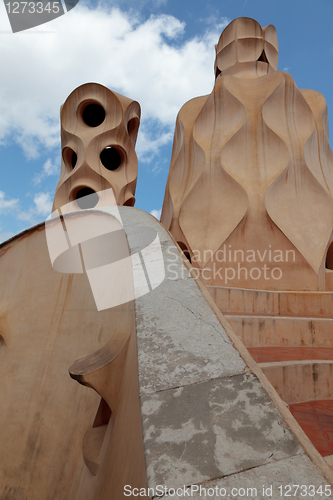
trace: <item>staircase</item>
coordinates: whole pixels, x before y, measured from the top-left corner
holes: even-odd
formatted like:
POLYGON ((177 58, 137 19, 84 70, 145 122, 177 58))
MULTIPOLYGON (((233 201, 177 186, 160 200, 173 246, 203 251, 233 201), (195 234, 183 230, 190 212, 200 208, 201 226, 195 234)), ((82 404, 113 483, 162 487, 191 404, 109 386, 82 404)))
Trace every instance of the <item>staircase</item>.
POLYGON ((281 397, 287 404, 296 419, 322 456, 333 455, 333 292, 273 291, 206 286, 219 308, 281 397))

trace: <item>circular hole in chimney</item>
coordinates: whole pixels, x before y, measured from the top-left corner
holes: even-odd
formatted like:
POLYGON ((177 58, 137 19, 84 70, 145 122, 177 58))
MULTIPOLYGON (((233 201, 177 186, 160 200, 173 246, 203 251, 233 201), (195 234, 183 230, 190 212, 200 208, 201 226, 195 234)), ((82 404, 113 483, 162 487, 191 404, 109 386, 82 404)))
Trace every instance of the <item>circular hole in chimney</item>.
POLYGON ((134 117, 128 121, 127 126, 127 130, 130 138, 133 144, 137 141, 136 140, 140 123, 140 121, 138 117, 134 117))
POLYGON ((136 133, 137 131, 138 130, 140 121, 139 120, 137 117, 133 117, 135 118, 130 119, 127 124, 127 130, 129 135, 133 135, 131 134, 135 131, 136 133))
POLYGON ((75 168, 77 161, 77 153, 76 155, 75 151, 73 151, 71 159, 71 165, 73 169, 75 168))
POLYGON ((133 197, 129 198, 126 202, 125 200, 124 206, 134 207, 135 203, 135 197, 133 197))
POLYGON ((99 200, 98 194, 93 190, 91 188, 86 187, 79 189, 79 190, 76 195, 76 202, 80 209, 88 209, 93 208, 98 204, 99 200))
POLYGON ((189 251, 185 244, 182 242, 179 241, 177 242, 183 252, 183 253, 185 256, 189 261, 191 264, 191 256, 189 251))
POLYGON ((100 125, 104 121, 105 117, 105 111, 103 107, 99 104, 95 103, 91 103, 86 106, 83 110, 82 115, 83 121, 90 127, 96 127, 100 125))
POLYGON ((101 162, 106 169, 112 171, 117 170, 121 164, 122 160, 122 157, 120 153, 115 147, 109 146, 108 146, 101 152, 100 157, 101 162))
POLYGON ((74 150, 69 147, 65 147, 63 150, 62 154, 65 165, 74 169, 76 165, 77 161, 77 155, 74 150))

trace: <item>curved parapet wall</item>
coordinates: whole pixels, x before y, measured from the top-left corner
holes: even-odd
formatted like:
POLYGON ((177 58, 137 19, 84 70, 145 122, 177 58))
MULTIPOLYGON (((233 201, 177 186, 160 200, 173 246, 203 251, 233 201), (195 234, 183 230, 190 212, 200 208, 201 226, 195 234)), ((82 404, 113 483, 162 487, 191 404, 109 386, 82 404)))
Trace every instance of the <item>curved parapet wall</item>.
MULTIPOLYGON (((278 492, 280 476, 287 484, 326 485, 324 477, 331 481, 331 471, 298 427, 286 408, 223 318, 202 285, 194 278, 169 234, 154 217, 135 208, 117 207, 132 260, 135 303, 131 301, 106 309, 97 310, 99 304, 87 272, 97 264, 101 267, 108 265, 109 252, 99 254, 97 262, 92 260, 102 245, 89 246, 96 236, 97 218, 115 220, 115 207, 64 214, 60 229, 67 231, 67 245, 75 242, 71 223, 75 222, 81 230, 85 214, 94 220, 93 227, 86 240, 80 240, 81 250, 75 254, 83 259, 86 268, 69 268, 75 261, 68 249, 62 246, 64 256, 70 257, 69 267, 61 273, 52 268, 43 225, 38 226, 2 245, 0 263, 0 328, 5 341, 1 346, 0 416, 2 449, 0 460, 2 498, 11 492, 31 500, 61 498, 65 500, 99 500, 125 498, 131 490, 151 498, 159 485, 168 489, 189 488, 195 493, 204 480, 207 487, 230 489, 247 485, 262 491, 263 479, 278 492), (305 454, 301 442, 314 462, 305 454)), ((99 284, 103 293, 122 284, 105 273, 99 284)), ((47 223, 53 229, 58 226, 55 218, 47 223)), ((68 265, 65 258, 57 265, 68 265)), ((111 265, 117 260, 113 254, 111 265)), ((113 229, 119 231, 118 222, 113 229)))
MULTIPOLYGON (((65 259, 58 263, 64 272, 55 271, 52 265, 43 223, 1 245, 0 252, 0 333, 5 342, 0 342, 0 408, 0 420, 2 451, 0 458, 0 498, 39 500, 55 499, 72 500, 103 500, 107 498, 122 498, 125 484, 131 483, 140 489, 146 487, 146 479, 139 398, 134 300, 121 303, 98 311, 88 274, 76 265, 81 253, 67 253, 69 262, 65 259)), ((88 212, 95 219, 85 229, 87 246, 91 240, 91 229, 101 226, 99 219, 107 229, 115 220, 112 214, 88 212)), ((63 241, 71 243, 76 235, 72 225, 80 221, 87 211, 82 211, 79 218, 75 213, 64 216, 63 223, 70 238, 63 241)), ((122 239, 122 252, 129 254, 127 239, 122 239)), ((48 222, 50 228, 57 230, 57 219, 48 222)), ((54 241, 60 248, 61 236, 59 231, 54 241)), ((103 297, 103 282, 99 297, 103 297)), ((100 244, 94 251, 103 249, 100 244)))
POLYGON ((216 48, 216 81, 211 95, 193 99, 183 106, 177 118, 173 151, 163 207, 161 221, 189 256, 193 265, 200 269, 202 278, 209 285, 276 290, 325 290, 325 273, 326 255, 331 239, 333 224, 333 155, 329 145, 326 101, 323 96, 315 91, 298 89, 289 73, 277 71, 277 41, 274 26, 263 28, 255 21, 244 17, 234 21, 225 29, 216 48))
POLYGON ((102 202, 97 198, 93 203, 94 198, 90 198, 91 202, 88 206, 83 200, 87 195, 109 189, 113 189, 117 205, 134 206, 138 164, 135 147, 140 121, 140 106, 137 102, 95 83, 88 83, 79 87, 72 92, 61 108, 61 141, 62 157, 60 178, 55 195, 53 211, 70 202, 76 202, 79 208, 91 208, 112 204, 108 202, 102 202))

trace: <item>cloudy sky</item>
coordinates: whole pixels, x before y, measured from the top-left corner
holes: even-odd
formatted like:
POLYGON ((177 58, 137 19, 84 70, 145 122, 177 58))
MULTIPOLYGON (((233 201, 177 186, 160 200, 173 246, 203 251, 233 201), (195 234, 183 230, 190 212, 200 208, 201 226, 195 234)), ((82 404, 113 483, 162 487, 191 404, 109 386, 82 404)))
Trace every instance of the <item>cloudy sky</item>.
POLYGON ((59 108, 73 89, 86 82, 97 82, 138 101, 142 109, 142 118, 137 147, 139 166, 136 207, 156 214, 161 209, 170 160, 175 120, 180 107, 191 98, 211 92, 213 84, 214 45, 223 29, 230 21, 239 16, 253 17, 263 26, 274 24, 277 29, 280 55, 279 69, 290 72, 299 88, 311 88, 323 93, 327 100, 329 112, 333 118, 333 34, 333 0, 188 0, 110 0, 98 2, 80 0, 79 4, 67 14, 42 26, 15 34, 11 32, 4 4, 0 6, 0 242, 45 218, 49 213, 60 170, 60 139, 59 108))

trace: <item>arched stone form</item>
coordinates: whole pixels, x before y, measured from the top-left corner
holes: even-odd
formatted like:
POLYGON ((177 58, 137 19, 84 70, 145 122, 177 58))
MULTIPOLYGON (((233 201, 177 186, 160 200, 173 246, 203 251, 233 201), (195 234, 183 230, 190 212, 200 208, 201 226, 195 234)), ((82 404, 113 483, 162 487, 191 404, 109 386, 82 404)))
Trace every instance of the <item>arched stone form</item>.
POLYGON ((161 220, 177 241, 187 241, 193 265, 204 271, 205 280, 209 285, 280 290, 325 290, 325 253, 333 230, 333 155, 329 145, 326 101, 320 93, 310 90, 300 90, 288 73, 277 70, 278 50, 276 31, 272 25, 262 28, 254 19, 238 18, 224 30, 216 47, 215 84, 211 94, 190 100, 181 109, 177 118, 172 156, 161 220))
POLYGON ((140 106, 137 102, 95 83, 88 83, 77 88, 69 95, 61 109, 61 139, 62 157, 60 178, 55 195, 53 211, 70 202, 77 202, 77 209, 90 208, 114 204, 114 200, 100 199, 95 193, 113 188, 116 205, 134 206, 138 164, 135 147, 141 115, 140 106), (90 195, 94 195, 84 202, 83 200, 90 195), (90 202, 90 206, 85 205, 90 202))

